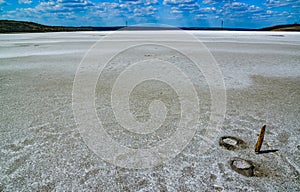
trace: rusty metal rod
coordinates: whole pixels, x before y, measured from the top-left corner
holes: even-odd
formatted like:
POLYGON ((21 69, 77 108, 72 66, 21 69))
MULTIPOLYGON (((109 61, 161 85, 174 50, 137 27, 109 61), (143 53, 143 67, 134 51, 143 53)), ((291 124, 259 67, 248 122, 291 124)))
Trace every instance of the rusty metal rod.
POLYGON ((264 139, 264 137, 266 125, 263 125, 261 128, 260 134, 259 134, 257 142, 255 146, 255 153, 259 153, 264 139))

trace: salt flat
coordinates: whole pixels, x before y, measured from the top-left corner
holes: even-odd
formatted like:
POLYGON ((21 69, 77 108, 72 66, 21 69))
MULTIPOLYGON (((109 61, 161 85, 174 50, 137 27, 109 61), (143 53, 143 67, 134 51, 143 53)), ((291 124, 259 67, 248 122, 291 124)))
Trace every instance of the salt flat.
MULTIPOLYGON (((19 34, 0 34, 0 93, 1 100, 0 133, 0 191, 64 191, 68 190, 131 191, 295 191, 300 189, 299 179, 300 163, 299 127, 300 75, 300 33, 278 32, 236 32, 196 31, 188 32, 188 38, 176 38, 177 31, 147 31, 125 32, 108 40, 103 38, 113 34, 109 32, 82 32, 19 34), (148 108, 152 100, 159 100, 164 103, 168 112, 162 126, 150 134, 140 135, 123 129, 114 117, 114 112, 110 106, 113 83, 128 66, 140 61, 164 60, 173 64, 187 75, 193 84, 199 99, 199 126, 190 142, 176 157, 155 167, 142 169, 131 169, 119 167, 110 162, 106 162, 87 145, 79 129, 74 108, 74 81, 78 74, 78 69, 85 61, 102 61, 103 55, 115 51, 111 45, 117 46, 124 42, 137 42, 149 37, 153 43, 130 48, 113 57, 103 69, 95 88, 95 110, 105 129, 110 136, 122 145, 135 149, 146 149, 162 143, 176 133, 176 127, 182 117, 180 113, 180 99, 170 85, 157 81, 145 81, 135 87, 130 96, 129 102, 131 112, 137 121, 146 122, 151 116, 148 108), (204 152, 203 140, 207 139, 205 129, 210 121, 213 99, 211 95, 214 90, 207 81, 207 77, 189 59, 174 49, 162 46, 163 42, 174 42, 181 45, 182 50, 192 52, 199 46, 204 46, 203 52, 199 52, 200 56, 213 58, 223 76, 216 77, 223 79, 226 92, 226 112, 221 126, 215 129, 216 133, 204 152), (234 156, 254 162, 255 168, 255 177, 246 177, 231 169, 229 162, 234 156), (219 145, 219 139, 223 136, 234 136, 246 142, 245 148, 230 151, 219 145), (264 124, 268 125, 262 149, 279 151, 256 155, 253 150, 260 127, 264 124), (104 50, 98 54, 84 60, 90 48, 104 50), (191 35, 200 41, 191 41, 191 35), (152 38, 153 33, 162 38, 152 38)), ((87 75, 95 72, 86 66, 87 75)), ((140 78, 141 74, 136 73, 136 78, 140 78)))

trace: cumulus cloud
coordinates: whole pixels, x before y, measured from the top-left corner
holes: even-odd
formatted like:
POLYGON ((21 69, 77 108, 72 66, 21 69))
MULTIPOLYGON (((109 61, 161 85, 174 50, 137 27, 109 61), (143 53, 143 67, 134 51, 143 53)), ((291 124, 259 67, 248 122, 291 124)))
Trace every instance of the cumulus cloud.
POLYGON ((198 4, 197 0, 163 0, 163 4, 169 7, 169 13, 170 13, 176 17, 176 15, 179 17, 183 15, 183 14, 186 15, 188 14, 189 15, 193 14, 194 12, 200 9, 200 5, 198 4))
POLYGON ((88 0, 51 0, 49 1, 44 1, 33 7, 25 8, 16 8, 15 10, 7 11, 3 14, 5 18, 10 19, 22 20, 27 19, 31 21, 35 21, 37 22, 42 21, 42 23, 50 23, 54 21, 65 24, 72 20, 74 21, 78 20, 78 21, 82 19, 82 16, 84 16, 88 13, 93 11, 95 5, 88 0))
POLYGON ((158 5, 159 4, 158 0, 146 0, 145 3, 145 5, 158 5))
POLYGON ((46 12, 57 12, 55 13, 64 12, 78 12, 87 11, 88 9, 93 7, 94 5, 93 3, 87 0, 58 0, 57 2, 51 1, 46 2, 42 2, 35 8, 37 11, 46 12))
POLYGON ((256 13, 263 12, 263 9, 260 7, 255 5, 251 5, 250 7, 249 5, 247 12, 250 13, 256 13))
POLYGON ((197 2, 197 0, 163 0, 163 4, 166 5, 172 5, 187 4, 193 4, 197 2))
POLYGON ((269 8, 283 7, 290 6, 300 5, 300 1, 298 0, 265 0, 267 1, 263 4, 269 8))
POLYGON ((204 7, 206 8, 202 8, 199 10, 203 13, 209 13, 216 12, 216 8, 214 7, 204 7))
POLYGON ((96 3, 97 10, 98 11, 94 12, 94 16, 98 16, 100 18, 106 18, 104 19, 111 23, 108 25, 112 25, 111 22, 115 22, 118 21, 119 23, 124 24, 127 20, 129 24, 133 24, 149 22, 156 22, 159 17, 158 11, 158 7, 157 5, 159 4, 158 0, 145 0, 129 1, 125 1, 121 0, 117 2, 101 2, 97 4, 96 3))
POLYGON ((125 4, 133 6, 138 6, 144 4, 143 0, 118 0, 120 1, 116 4, 122 5, 120 4, 125 4))
POLYGON ((233 3, 228 3, 223 6, 228 9, 229 9, 233 12, 242 12, 248 10, 248 4, 240 2, 231 2, 233 3))
POLYGON ((18 0, 18 3, 21 4, 32 4, 32 0, 18 0))
MULTIPOLYGON (((40 0, 38 5, 34 5, 32 0, 18 0, 18 4, 29 4, 24 8, 6 9, 7 6, 0 7, 1 17, 6 18, 20 19, 27 18, 25 19, 36 21, 35 18, 44 18, 47 24, 48 20, 58 18, 64 22, 69 19, 73 19, 73 23, 79 22, 82 18, 86 18, 89 23, 95 20, 99 23, 99 20, 104 21, 111 25, 111 23, 123 22, 128 19, 132 23, 137 23, 140 21, 154 21, 160 19, 161 22, 164 22, 165 18, 179 22, 177 18, 185 19, 189 22, 197 21, 198 18, 210 20, 212 18, 222 18, 236 22, 247 22, 253 20, 257 21, 281 17, 287 18, 288 17, 299 18, 299 14, 296 10, 300 7, 300 0, 263 0, 257 3, 244 0, 156 0, 70 0, 40 0)), ((0 0, 0 4, 9 5, 6 0, 0 0)))
POLYGON ((213 4, 222 3, 227 1, 227 2, 230 0, 203 0, 203 2, 202 0, 203 4, 213 4))
POLYGON ((178 7, 183 10, 195 10, 200 8, 200 5, 197 3, 193 3, 189 4, 179 4, 178 7))
POLYGON ((140 1, 141 0, 119 0, 120 3, 125 2, 140 1))
POLYGON ((176 15, 184 13, 183 12, 183 11, 176 7, 172 7, 170 11, 170 13, 171 13, 176 15))
POLYGON ((157 10, 157 8, 152 7, 154 6, 150 6, 148 7, 138 8, 134 9, 134 16, 141 17, 153 16, 157 10))

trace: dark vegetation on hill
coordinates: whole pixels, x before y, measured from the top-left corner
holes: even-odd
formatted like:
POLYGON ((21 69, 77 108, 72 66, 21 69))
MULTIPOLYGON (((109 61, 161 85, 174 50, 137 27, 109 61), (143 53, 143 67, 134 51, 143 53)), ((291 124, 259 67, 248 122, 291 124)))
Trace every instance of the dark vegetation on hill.
POLYGON ((267 31, 300 31, 300 24, 291 24, 287 25, 280 25, 274 26, 263 28, 260 30, 267 31))
POLYGON ((35 23, 31 22, 20 21, 6 20, 0 20, 0 33, 7 33, 30 32, 52 32, 71 31, 89 31, 93 30, 92 28, 88 27, 74 27, 54 26, 48 26, 35 23))
MULTIPOLYGON (((123 26, 103 27, 75 27, 55 26, 51 26, 43 25, 32 22, 21 21, 7 20, 0 20, 0 33, 8 33, 31 32, 57 32, 80 31, 111 31, 123 29, 124 30, 173 30, 178 28, 166 27, 146 27, 136 26, 124 28, 123 26)), ((291 24, 289 25, 281 25, 263 28, 261 29, 234 28, 215 28, 193 27, 184 27, 180 29, 187 30, 230 30, 235 31, 233 30, 240 31, 300 31, 300 24, 291 24)))

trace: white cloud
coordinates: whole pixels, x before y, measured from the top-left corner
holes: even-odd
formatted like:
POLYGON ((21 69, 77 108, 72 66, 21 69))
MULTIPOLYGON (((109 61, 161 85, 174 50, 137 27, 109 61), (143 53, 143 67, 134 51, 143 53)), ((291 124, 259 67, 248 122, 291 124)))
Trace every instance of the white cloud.
POLYGON ((230 0, 203 0, 202 3, 205 4, 210 4, 211 5, 221 3, 227 2, 230 0))
POLYGON ((135 5, 139 5, 143 4, 143 1, 141 0, 119 0, 119 3, 117 4, 122 4, 135 5))
POLYGON ((263 4, 269 8, 281 7, 290 6, 300 5, 300 1, 298 0, 267 0, 266 3, 263 4))
MULTIPOLYGON (((255 20, 259 21, 265 18, 269 19, 282 17, 283 18, 290 17, 299 18, 296 8, 300 7, 300 0, 262 0, 261 5, 249 3, 251 1, 239 0, 159 0, 100 0, 39 0, 40 3, 36 6, 31 5, 30 8, 17 8, 12 11, 5 10, 5 6, 0 7, 2 18, 25 19, 35 21, 42 21, 48 23, 55 20, 60 20, 61 23, 68 22, 87 24, 91 24, 102 25, 105 21, 107 25, 122 24, 127 20, 131 24, 135 24, 141 21, 154 21, 156 19, 162 22, 169 20, 165 18, 172 19, 177 22, 182 22, 177 18, 184 19, 181 21, 191 22, 200 18, 204 21, 205 19, 209 20, 213 18, 227 18, 227 21, 238 22, 255 20), (276 7, 289 5, 291 7, 286 7, 279 11, 276 7), (282 12, 286 10, 289 14, 282 12), (80 22, 86 19, 85 22, 80 22), (38 20, 37 18, 42 18, 38 20)), ((33 0, 18 0, 19 4, 32 4, 33 0)), ((0 0, 0 4, 8 4, 6 0, 0 0)))
POLYGON ((170 13, 178 15, 176 14, 182 14, 183 12, 183 11, 175 7, 172 7, 170 13))
POLYGON ((231 4, 227 4, 224 6, 226 6, 233 11, 246 11, 248 8, 248 4, 239 2, 232 2, 231 4))
POLYGON ((35 8, 37 11, 42 12, 58 13, 67 12, 71 13, 76 12, 88 11, 94 7, 94 4, 87 0, 58 0, 57 2, 51 1, 46 2, 42 2, 37 6, 35 8))
POLYGON ((18 0, 18 3, 21 4, 32 4, 32 0, 18 0))
POLYGON ((252 6, 249 6, 247 12, 250 13, 254 14, 255 13, 263 12, 263 9, 260 7, 254 5, 250 5, 252 6))
POLYGON ((145 3, 145 5, 157 5, 158 4, 158 0, 146 0, 145 3))
POLYGON ((181 16, 182 14, 186 14, 190 15, 195 13, 194 12, 200 9, 200 5, 197 2, 197 0, 163 0, 163 4, 168 6, 169 12, 170 13, 174 16, 179 15, 177 16, 181 16))
POLYGON ((94 10, 95 5, 88 0, 51 0, 46 2, 42 2, 35 7, 25 8, 17 8, 14 10, 5 12, 4 17, 18 20, 22 20, 27 19, 31 21, 37 21, 35 22, 41 21, 44 23, 50 23, 54 21, 62 22, 63 23, 67 23, 73 19, 73 21, 82 19, 82 17, 78 17, 78 14, 85 13, 83 14, 87 15, 94 10))
POLYGON ((120 3, 129 2, 142 2, 139 0, 119 0, 120 3))
POLYGON ((197 2, 197 0, 163 0, 163 4, 166 5, 172 5, 187 4, 193 4, 197 2))
POLYGON ((150 7, 138 8, 134 9, 134 16, 138 17, 142 17, 151 16, 155 15, 155 11, 157 11, 157 8, 152 7, 154 6, 148 6, 150 7))

